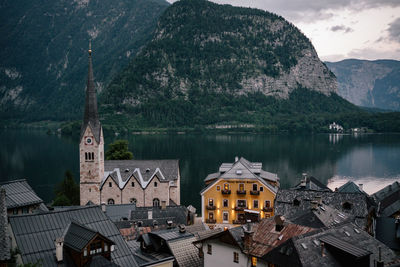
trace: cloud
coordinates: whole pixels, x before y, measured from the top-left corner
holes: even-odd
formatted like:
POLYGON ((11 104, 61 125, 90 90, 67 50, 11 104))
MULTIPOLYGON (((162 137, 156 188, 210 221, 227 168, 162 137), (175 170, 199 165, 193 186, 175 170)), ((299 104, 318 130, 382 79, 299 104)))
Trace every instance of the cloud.
POLYGON ((388 32, 389 34, 389 38, 394 41, 400 43, 400 17, 389 24, 388 32))
POLYGON ((379 59, 393 59, 398 60, 400 59, 399 54, 400 50, 384 50, 372 48, 362 48, 360 49, 356 49, 352 50, 347 54, 347 58, 353 58, 370 60, 379 59))
POLYGON ((354 31, 352 28, 344 26, 345 25, 335 25, 337 26, 332 26, 330 29, 331 31, 336 32, 340 31, 346 33, 348 33, 354 31))

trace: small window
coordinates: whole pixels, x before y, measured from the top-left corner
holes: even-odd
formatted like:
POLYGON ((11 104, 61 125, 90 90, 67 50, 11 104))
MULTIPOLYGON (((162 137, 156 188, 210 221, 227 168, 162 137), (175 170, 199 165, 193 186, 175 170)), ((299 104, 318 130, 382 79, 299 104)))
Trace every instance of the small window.
POLYGON ((259 191, 262 192, 263 192, 263 188, 264 187, 260 186, 259 191))
POLYGON ((212 245, 211 244, 207 244, 207 254, 213 255, 212 254, 212 245))
POLYGON ((228 199, 224 199, 223 202, 223 207, 228 207, 228 199))
POLYGON ((91 188, 89 188, 89 192, 91 192, 91 188))
POLYGON ((16 209, 13 209, 13 214, 16 214, 14 215, 18 214, 18 208, 14 208, 16 209))
POLYGON ((84 254, 83 254, 85 258, 87 255, 87 248, 85 246, 84 250, 84 254))
POLYGON ((241 208, 246 208, 246 200, 237 200, 237 206, 241 208))
POLYGON ((134 187, 135 187, 135 183, 133 182, 131 182, 131 186, 134 187))
POLYGON ((216 190, 219 191, 220 191, 220 186, 216 186, 216 190))
POLYGON ((25 214, 29 213, 29 207, 23 207, 22 209, 22 213, 25 214))
POLYGON ((254 200, 253 202, 253 206, 255 209, 259 208, 259 204, 258 200, 254 200))
POLYGON ((255 257, 251 257, 251 266, 253 267, 257 266, 257 258, 255 257))
POLYGON ((154 182, 154 187, 157 187, 158 186, 157 182, 154 182))
POLYGON ((233 252, 233 262, 238 263, 239 263, 239 254, 237 252, 233 252))
POLYGON ((226 183, 224 185, 224 190, 229 190, 229 185, 230 184, 226 183))
POLYGON ((239 191, 244 191, 245 189, 244 190, 245 187, 243 183, 239 184, 239 191))
POLYGON ((343 205, 343 209, 350 210, 352 208, 352 204, 351 203, 346 201, 347 202, 343 203, 342 207, 343 205))
POLYGON ((252 185, 253 191, 257 191, 257 186, 258 188, 257 184, 254 184, 252 185))
POLYGON ((271 205, 270 206, 270 202, 271 201, 267 200, 265 202, 265 208, 269 208, 271 205))
POLYGON ((215 213, 211 212, 209 214, 209 219, 212 220, 214 219, 214 214, 215 213))
POLYGON ((210 198, 208 203, 210 204, 207 204, 211 207, 214 206, 214 203, 212 198, 210 198))
POLYGON ((153 206, 155 207, 159 207, 160 205, 160 200, 158 198, 154 198, 153 201, 153 206))
POLYGON ((108 199, 107 203, 110 205, 113 205, 115 203, 113 199, 109 198, 111 199, 108 199))
POLYGON ((85 159, 87 162, 88 158, 88 153, 85 152, 85 159))
POLYGON ((109 182, 109 187, 112 187, 112 182, 109 182))
POLYGON ((296 199, 294 199, 293 204, 295 206, 299 206, 300 204, 300 200, 296 199))
POLYGON ((136 205, 137 201, 137 199, 135 198, 131 198, 130 200, 130 204, 131 203, 136 205))
POLYGON ((91 152, 92 156, 92 158, 90 159, 94 160, 94 152, 91 152))
POLYGON ((108 244, 106 243, 104 243, 104 252, 107 252, 108 250, 108 244))

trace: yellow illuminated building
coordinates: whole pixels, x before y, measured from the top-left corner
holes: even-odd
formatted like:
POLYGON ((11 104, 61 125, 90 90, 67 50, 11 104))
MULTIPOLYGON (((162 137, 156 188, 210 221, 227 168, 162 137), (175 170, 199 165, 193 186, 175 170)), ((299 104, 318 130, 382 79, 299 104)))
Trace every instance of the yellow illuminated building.
POLYGON ((236 158, 234 163, 223 163, 220 167, 218 172, 209 174, 205 180, 206 186, 201 192, 202 204, 202 218, 204 222, 210 225, 219 225, 223 226, 237 224, 242 224, 249 220, 254 221, 273 216, 273 207, 274 201, 279 185, 279 179, 276 174, 262 170, 262 163, 254 162, 250 162, 243 158, 236 158))

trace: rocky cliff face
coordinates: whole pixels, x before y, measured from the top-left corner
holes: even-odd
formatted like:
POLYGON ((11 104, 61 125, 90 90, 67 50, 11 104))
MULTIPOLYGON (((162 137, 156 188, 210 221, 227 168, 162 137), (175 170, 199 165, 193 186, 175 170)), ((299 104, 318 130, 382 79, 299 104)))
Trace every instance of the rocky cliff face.
POLYGON ((98 90, 102 90, 108 83, 113 75, 127 65, 143 45, 149 41, 159 16, 169 5, 165 0, 66 0, 38 1, 5 0, 0 2, 0 29, 2 35, 0 42, 0 118, 5 120, 22 118, 30 120, 45 119, 60 120, 74 118, 81 118, 83 106, 85 82, 87 71, 87 52, 89 39, 92 39, 94 70, 98 90))
POLYGON ((371 61, 351 59, 338 62, 326 62, 327 66, 334 72, 337 77, 339 85, 339 95, 356 105, 370 107, 385 109, 400 110, 400 62, 392 60, 381 60, 371 61))
POLYGON ((300 86, 327 95, 337 92, 337 83, 334 74, 320 61, 316 52, 310 41, 294 26, 281 17, 271 13, 254 9, 234 7, 227 5, 218 5, 211 2, 199 0, 181 0, 168 8, 161 17, 152 40, 131 63, 128 68, 118 75, 105 91, 103 97, 104 103, 123 104, 133 106, 157 98, 175 99, 180 98, 189 99, 198 92, 227 93, 234 95, 243 95, 260 92, 265 95, 280 98, 288 98, 291 92, 300 86))

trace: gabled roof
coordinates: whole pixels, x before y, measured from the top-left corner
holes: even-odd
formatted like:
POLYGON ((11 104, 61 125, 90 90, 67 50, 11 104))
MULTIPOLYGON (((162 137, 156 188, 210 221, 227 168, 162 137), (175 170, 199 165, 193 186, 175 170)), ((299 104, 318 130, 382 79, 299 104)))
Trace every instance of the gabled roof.
POLYGON ((353 181, 349 181, 343 185, 340 187, 339 187, 337 191, 339 192, 346 193, 359 193, 366 194, 363 190, 362 191, 358 185, 356 185, 353 181))
POLYGON ((345 223, 332 227, 322 228, 318 230, 294 237, 274 249, 265 255, 263 259, 271 263, 282 266, 305 266, 309 267, 330 266, 341 266, 342 256, 337 254, 326 245, 324 251, 324 256, 321 255, 321 241, 327 241, 331 244, 335 243, 335 245, 344 249, 348 249, 352 253, 358 257, 372 253, 370 257, 370 266, 374 266, 373 263, 379 259, 379 247, 381 247, 382 256, 382 260, 386 263, 393 261, 396 256, 389 248, 352 223, 345 223))
POLYGON ((117 267, 120 266, 116 264, 112 262, 111 262, 102 256, 101 255, 97 255, 93 257, 88 266, 89 267, 117 267))
POLYGON ((377 239, 393 250, 398 251, 400 251, 400 220, 389 217, 377 217, 376 220, 376 229, 375 234, 377 239))
POLYGON ((62 237, 67 226, 73 221, 78 221, 84 226, 99 231, 102 235, 115 243, 116 249, 111 252, 111 261, 121 266, 138 266, 125 242, 120 234, 118 229, 108 217, 104 214, 99 206, 86 206, 81 208, 36 214, 10 216, 9 221, 16 243, 20 250, 23 263, 35 262, 41 258, 43 266, 58 266, 54 256, 55 250, 55 242, 56 238, 62 237))
POLYGON ((331 191, 326 185, 322 183, 316 178, 312 176, 308 177, 309 176, 305 176, 301 182, 296 185, 293 189, 300 190, 309 190, 322 191, 326 191, 331 192, 331 191))
POLYGON ((104 239, 114 244, 114 242, 105 237, 98 232, 83 225, 78 222, 73 220, 67 227, 64 233, 64 245, 65 245, 78 252, 81 252, 84 247, 98 235, 99 235, 104 239))
POLYGON ((132 179, 135 179, 144 190, 155 176, 162 182, 174 182, 178 179, 179 173, 179 160, 106 160, 104 163, 105 173, 101 185, 102 187, 109 176, 113 179, 120 189, 124 188, 127 183, 132 179))
POLYGON ((80 139, 81 141, 87 127, 90 127, 95 139, 98 143, 100 142, 101 130, 101 125, 99 119, 97 107, 97 100, 95 88, 94 83, 93 70, 92 63, 91 50, 89 47, 88 69, 88 73, 86 93, 85 102, 85 106, 83 122, 81 129, 80 139))
POLYGON ((381 201, 386 198, 393 194, 393 192, 400 190, 400 182, 397 181, 389 185, 378 191, 372 195, 378 202, 381 201))
POLYGON ((37 195, 29 185, 25 179, 16 180, 5 182, 0 184, 0 188, 4 188, 6 191, 6 203, 7 209, 28 206, 43 203, 43 200, 39 197, 37 195))
POLYGON ((393 184, 389 185, 372 195, 376 202, 379 202, 379 212, 381 216, 385 216, 389 217, 395 213, 400 211, 400 183, 396 181, 393 184))
POLYGON ((0 261, 6 261, 11 259, 10 249, 11 249, 10 239, 9 238, 8 231, 7 210, 5 201, 6 199, 6 193, 5 189, 1 188, 0 189, 0 261))

